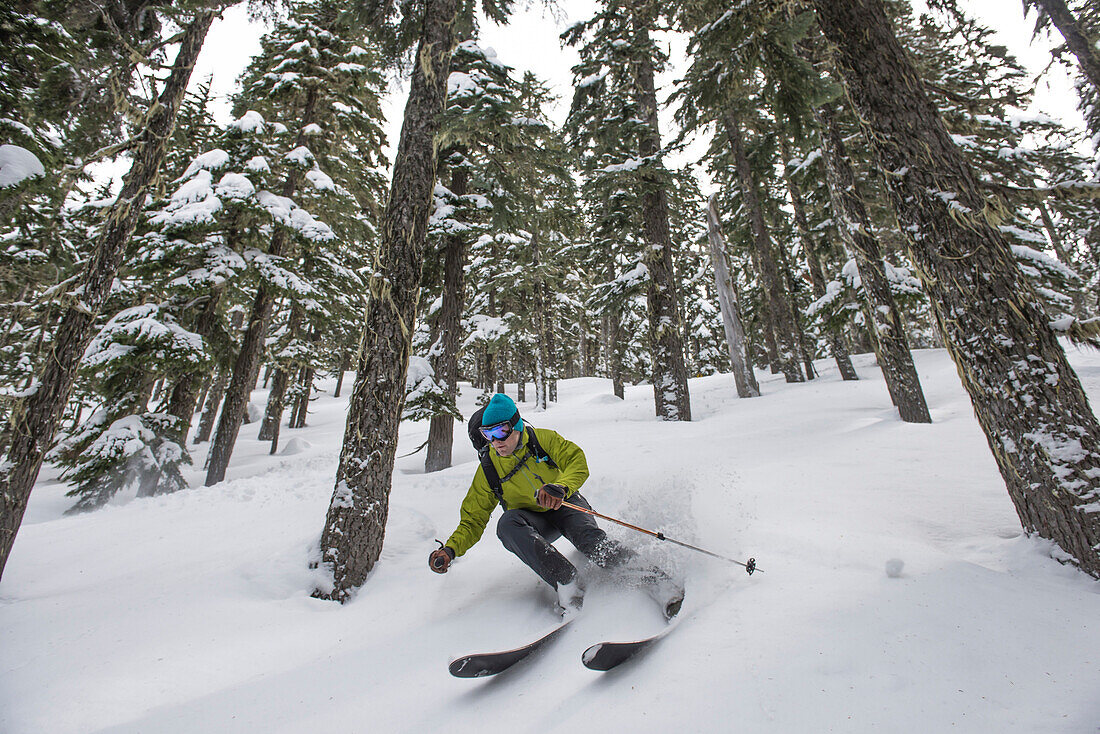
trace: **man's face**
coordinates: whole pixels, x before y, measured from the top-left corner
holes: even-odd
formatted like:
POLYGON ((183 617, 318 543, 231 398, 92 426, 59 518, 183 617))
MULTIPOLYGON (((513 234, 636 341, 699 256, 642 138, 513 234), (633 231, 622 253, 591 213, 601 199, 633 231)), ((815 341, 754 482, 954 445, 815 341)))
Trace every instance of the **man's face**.
POLYGON ((490 441, 491 446, 498 455, 502 457, 507 457, 512 455, 517 449, 520 443, 521 431, 513 430, 506 438, 497 440, 495 439, 490 441))

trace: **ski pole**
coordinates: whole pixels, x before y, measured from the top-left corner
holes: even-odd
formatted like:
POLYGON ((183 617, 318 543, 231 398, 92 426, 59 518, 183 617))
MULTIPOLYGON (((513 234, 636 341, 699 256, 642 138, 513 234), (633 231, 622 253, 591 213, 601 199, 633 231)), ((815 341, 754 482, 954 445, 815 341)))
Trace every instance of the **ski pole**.
POLYGON ((721 560, 736 564, 744 567, 749 575, 759 570, 756 566, 755 558, 751 558, 745 563, 723 556, 666 536, 661 532, 649 530, 603 514, 591 509, 563 501, 561 505, 617 524, 642 533, 647 534, 660 540, 669 542, 721 560))

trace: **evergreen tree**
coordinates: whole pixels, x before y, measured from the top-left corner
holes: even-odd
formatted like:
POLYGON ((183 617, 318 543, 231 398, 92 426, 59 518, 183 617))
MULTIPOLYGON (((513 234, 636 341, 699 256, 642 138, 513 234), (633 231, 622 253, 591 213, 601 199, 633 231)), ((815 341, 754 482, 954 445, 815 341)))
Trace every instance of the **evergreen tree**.
POLYGON ((875 160, 886 174, 890 197, 933 306, 940 327, 1025 529, 1057 542, 1083 570, 1100 577, 1100 519, 1094 511, 1100 462, 1100 425, 1046 318, 1040 313, 1034 291, 1022 277, 1004 237, 982 216, 987 204, 975 176, 951 138, 914 67, 893 33, 881 0, 841 2, 814 0, 821 28, 837 49, 837 63, 871 142, 875 160))
POLYGON ((669 223, 669 177, 663 163, 654 78, 667 59, 651 39, 650 28, 657 22, 658 8, 653 2, 640 0, 626 3, 605 2, 592 20, 567 30, 563 37, 568 44, 580 46, 581 62, 574 68, 575 94, 568 125, 576 144, 591 149, 585 152, 587 176, 624 175, 637 195, 635 206, 641 226, 643 264, 647 274, 647 301, 653 384, 656 414, 664 420, 691 420, 691 415, 676 282, 673 267, 673 245, 669 223))
MULTIPOLYGON (((293 228, 275 227, 266 255, 257 262, 278 267, 282 261, 297 262, 303 273, 293 283, 261 282, 255 294, 246 332, 235 360, 208 463, 207 486, 223 480, 258 372, 264 344, 278 294, 283 290, 319 323, 334 316, 331 307, 345 315, 362 305, 337 294, 363 292, 354 264, 363 262, 373 243, 363 241, 361 208, 378 205, 380 177, 374 169, 383 139, 377 122, 380 79, 371 69, 371 57, 330 2, 302 2, 263 39, 263 50, 244 74, 238 108, 252 104, 269 109, 295 131, 291 148, 283 153, 279 161, 285 168, 277 189, 279 201, 293 197, 310 199, 308 192, 331 192, 341 202, 331 212, 350 212, 345 218, 343 247, 352 268, 316 244, 334 241, 336 235, 296 242, 293 228), (344 166, 347 186, 337 185, 331 175, 344 166), (346 161, 340 156, 344 147, 357 152, 346 161), (330 298, 319 297, 326 289, 330 298)), ((302 340, 303 321, 295 320, 283 348, 282 393, 292 364, 305 368, 311 380, 300 388, 308 398, 317 357, 312 344, 302 340)), ((271 411, 277 424, 284 395, 277 394, 271 411)))
POLYGON ((0 477, 0 573, 5 565, 45 452, 55 437, 60 417, 73 386, 79 361, 92 338, 96 318, 110 292, 125 248, 138 222, 140 206, 151 189, 164 161, 167 144, 194 64, 214 17, 214 11, 202 9, 187 21, 171 71, 155 101, 148 107, 132 148, 133 164, 114 203, 105 212, 104 223, 76 290, 77 298, 66 308, 34 388, 13 408, 11 418, 0 444, 6 448, 7 459, 0 477))
POLYGON ((436 175, 436 137, 445 100, 457 5, 453 0, 427 0, 422 8, 405 5, 403 10, 414 11, 395 27, 385 28, 397 4, 383 0, 373 0, 362 6, 367 18, 376 26, 379 39, 396 39, 402 52, 415 42, 418 47, 389 196, 383 213, 378 261, 371 278, 357 373, 336 483, 321 539, 319 561, 332 576, 332 586, 315 590, 315 596, 344 602, 365 580, 381 553, 402 402, 414 328, 430 207, 436 175))

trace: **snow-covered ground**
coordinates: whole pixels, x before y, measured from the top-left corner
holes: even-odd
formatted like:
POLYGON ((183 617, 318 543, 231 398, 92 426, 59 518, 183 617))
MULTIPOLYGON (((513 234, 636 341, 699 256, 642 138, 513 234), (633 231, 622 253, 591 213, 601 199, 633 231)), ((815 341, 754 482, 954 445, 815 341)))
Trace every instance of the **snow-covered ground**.
MULTIPOLYGON (((62 517, 71 501, 48 468, 36 489, 0 588, 0 733, 13 734, 108 732, 570 732, 1096 732, 1100 723, 1100 583, 1050 559, 1046 543, 1025 538, 951 362, 942 350, 915 355, 935 424, 909 426, 898 419, 871 358, 857 357, 860 383, 841 382, 831 361, 820 361, 821 379, 797 386, 760 372, 762 398, 740 401, 728 375, 691 380, 693 423, 656 422, 650 386, 631 387, 620 403, 604 379, 562 381, 559 402, 543 413, 520 404, 532 424, 555 428, 585 448, 593 475, 582 491, 597 510, 735 558, 757 557, 758 575, 605 523, 608 530, 683 576, 688 594, 677 630, 643 656, 603 675, 581 667, 580 654, 590 643, 656 631, 663 623, 645 595, 590 571, 585 613, 550 648, 497 678, 461 681, 447 674, 447 662, 460 654, 522 643, 553 625, 548 591, 500 545, 492 531, 443 577, 427 570, 427 555, 451 530, 477 460, 467 442, 457 443, 454 468, 426 476, 422 453, 397 459, 384 556, 358 597, 344 606, 312 599, 308 559, 324 522, 343 431, 347 398, 315 400, 308 429, 283 431, 282 453, 272 457, 245 425, 225 483, 204 489, 198 469, 190 474, 194 489, 171 496, 123 502, 89 515, 62 517), (886 574, 893 558, 905 562, 899 577, 886 574)), ((1100 355, 1069 350, 1095 405, 1100 401, 1100 355)), ((399 455, 423 443, 426 423, 402 426, 399 455)), ((467 388, 459 406, 469 415, 475 394, 467 388)))

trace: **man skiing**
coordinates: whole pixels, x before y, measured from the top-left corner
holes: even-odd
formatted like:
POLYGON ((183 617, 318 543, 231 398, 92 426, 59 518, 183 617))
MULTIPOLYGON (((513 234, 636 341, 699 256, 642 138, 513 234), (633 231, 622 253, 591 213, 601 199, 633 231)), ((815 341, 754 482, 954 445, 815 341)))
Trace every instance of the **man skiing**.
MULTIPOLYGON (((485 454, 460 509, 460 523, 447 542, 429 555, 429 567, 437 573, 446 573, 452 561, 479 541, 497 504, 504 506, 504 512, 497 524, 497 534, 502 543, 556 591, 563 616, 579 609, 584 595, 576 568, 551 543, 563 536, 587 557, 601 568, 622 567, 635 557, 635 553, 607 536, 592 516, 562 504, 566 502, 591 509, 579 490, 590 474, 583 450, 553 430, 525 425, 514 402, 506 394, 495 394, 481 413, 479 431, 493 451, 485 454)), ((642 573, 642 578, 668 618, 678 613, 684 593, 664 572, 652 567, 642 573)))

